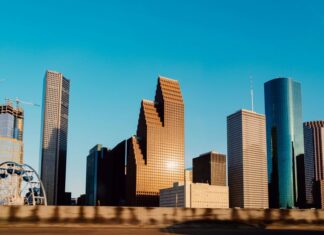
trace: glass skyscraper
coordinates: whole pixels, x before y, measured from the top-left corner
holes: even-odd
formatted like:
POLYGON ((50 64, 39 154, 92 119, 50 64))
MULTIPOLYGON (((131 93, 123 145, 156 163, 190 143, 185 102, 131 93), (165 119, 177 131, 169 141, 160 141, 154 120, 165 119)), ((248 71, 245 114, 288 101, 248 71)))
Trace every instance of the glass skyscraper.
POLYGON ((297 164, 297 158, 303 157, 304 153, 302 110, 301 84, 289 78, 278 78, 265 83, 264 87, 265 91, 265 106, 266 118, 267 140, 268 169, 269 187, 269 203, 271 208, 295 208, 298 200, 297 164))
POLYGON ((127 143, 128 152, 127 159, 126 190, 126 196, 127 204, 133 206, 146 206, 150 207, 159 206, 159 195, 161 189, 172 187, 174 182, 184 182, 184 102, 178 81, 163 77, 159 77, 154 101, 142 100, 136 136, 131 137, 127 143))
POLYGON ((90 151, 87 157, 86 178, 86 205, 90 205, 94 206, 99 205, 104 205, 104 197, 109 195, 104 195, 105 187, 103 176, 105 170, 104 165, 104 161, 107 157, 108 149, 99 145, 95 145, 90 151))
POLYGON ((47 71, 45 76, 44 85, 42 121, 41 144, 42 147, 41 152, 41 179, 44 185, 47 195, 48 205, 61 205, 65 203, 65 192, 66 170, 67 141, 68 127, 69 99, 70 81, 64 77, 61 73, 51 71, 47 71))

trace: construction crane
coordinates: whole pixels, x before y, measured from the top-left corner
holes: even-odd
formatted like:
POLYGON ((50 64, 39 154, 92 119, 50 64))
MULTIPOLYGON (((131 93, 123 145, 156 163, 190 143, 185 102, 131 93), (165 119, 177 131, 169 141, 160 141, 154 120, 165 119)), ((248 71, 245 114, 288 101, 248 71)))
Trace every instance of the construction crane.
POLYGON ((22 100, 17 97, 16 96, 16 101, 15 99, 18 108, 19 106, 20 108, 20 104, 28 105, 33 106, 40 107, 40 105, 36 104, 31 102, 25 101, 22 100))
POLYGON ((33 106, 38 107, 40 107, 40 105, 30 102, 21 100, 17 96, 15 100, 9 98, 5 98, 5 101, 8 102, 15 102, 16 104, 16 106, 17 108, 21 108, 21 104, 33 106))

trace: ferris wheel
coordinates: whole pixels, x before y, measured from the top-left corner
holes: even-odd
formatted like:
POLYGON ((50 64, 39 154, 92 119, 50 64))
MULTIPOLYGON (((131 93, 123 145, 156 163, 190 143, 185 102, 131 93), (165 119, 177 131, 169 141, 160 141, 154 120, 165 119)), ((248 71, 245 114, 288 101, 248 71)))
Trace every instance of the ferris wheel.
POLYGON ((40 178, 34 169, 28 165, 24 164, 20 164, 13 162, 4 162, 0 164, 0 205, 43 205, 47 206, 47 200, 45 190, 40 178))

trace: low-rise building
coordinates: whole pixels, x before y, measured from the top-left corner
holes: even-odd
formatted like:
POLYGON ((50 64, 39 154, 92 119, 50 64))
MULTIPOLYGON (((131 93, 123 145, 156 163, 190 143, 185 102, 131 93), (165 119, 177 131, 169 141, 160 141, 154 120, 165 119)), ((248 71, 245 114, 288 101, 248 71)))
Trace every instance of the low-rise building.
POLYGON ((173 187, 165 189, 160 190, 160 207, 169 207, 192 208, 229 208, 229 188, 226 186, 218 186, 206 184, 196 183, 196 184, 189 181, 184 183, 174 183, 173 187))

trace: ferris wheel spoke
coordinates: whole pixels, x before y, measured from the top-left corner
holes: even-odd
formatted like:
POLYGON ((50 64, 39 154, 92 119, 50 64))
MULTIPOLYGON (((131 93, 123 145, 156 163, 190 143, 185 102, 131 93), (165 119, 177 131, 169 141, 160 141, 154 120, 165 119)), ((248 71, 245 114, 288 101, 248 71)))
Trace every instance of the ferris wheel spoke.
POLYGON ((25 164, 20 164, 13 162, 5 162, 0 164, 0 205, 21 205, 25 204, 30 205, 47 205, 46 194, 42 183, 36 171, 31 167, 25 164))

